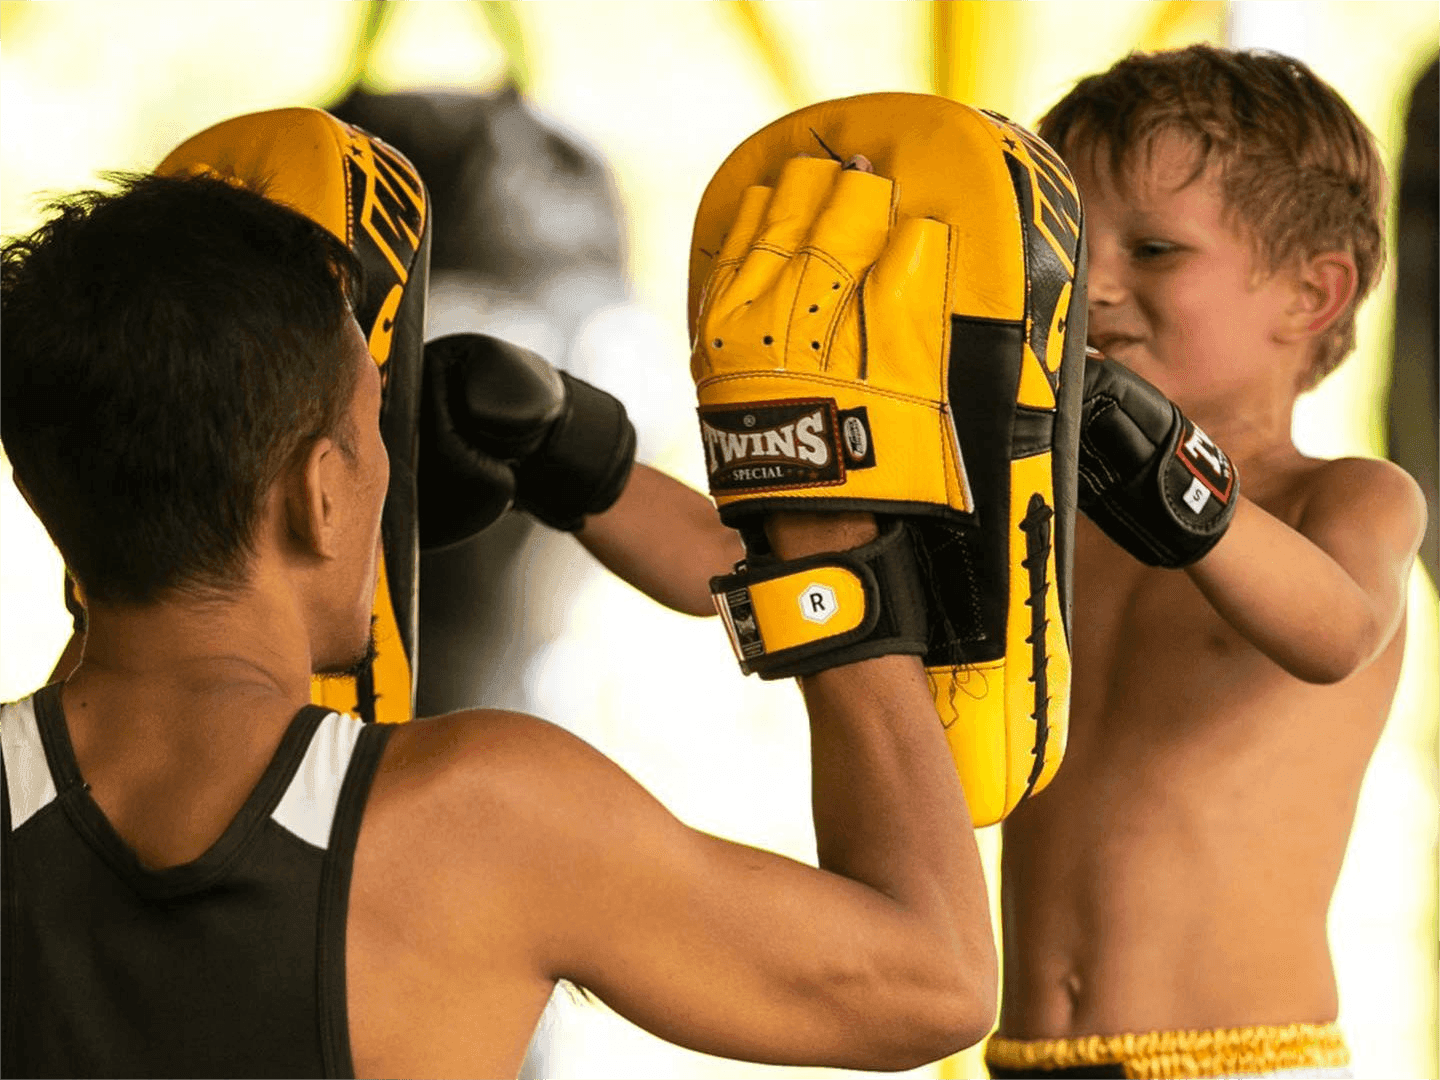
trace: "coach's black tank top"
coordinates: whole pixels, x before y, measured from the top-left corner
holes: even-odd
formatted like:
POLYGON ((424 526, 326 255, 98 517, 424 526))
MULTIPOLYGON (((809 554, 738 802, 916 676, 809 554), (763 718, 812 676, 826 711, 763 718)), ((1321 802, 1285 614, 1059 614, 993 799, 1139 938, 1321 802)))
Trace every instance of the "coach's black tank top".
POLYGON ((0 710, 0 743, 3 747, 3 1029, 0 1033, 0 1068, 7 1077, 270 1077, 353 1076, 345 993, 345 926, 353 852, 371 781, 391 729, 311 706, 300 709, 247 802, 213 846, 193 862, 160 870, 146 869, 99 810, 77 768, 56 684, 0 710))

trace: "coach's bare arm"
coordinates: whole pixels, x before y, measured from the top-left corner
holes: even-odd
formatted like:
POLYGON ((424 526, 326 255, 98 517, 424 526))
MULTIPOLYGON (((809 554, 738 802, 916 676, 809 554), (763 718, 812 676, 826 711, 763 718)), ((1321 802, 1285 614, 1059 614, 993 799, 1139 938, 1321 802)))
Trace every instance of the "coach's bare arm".
MULTIPOLYGON (((978 1041, 991 1025, 996 995, 996 963, 984 883, 968 812, 918 658, 891 656, 841 667, 801 680, 812 728, 814 815, 821 869, 700 833, 682 824, 608 759, 563 730, 531 717, 487 710, 417 722, 395 731, 375 783, 356 853, 349 923, 348 990, 354 1062, 360 1075, 513 1075, 555 980, 568 979, 591 990, 622 1014, 662 1037, 710 1053, 772 1062, 896 1069, 919 1065, 978 1041)), ((869 515, 788 516, 771 520, 772 542, 783 557, 856 546, 876 535, 869 515)), ((659 722, 686 723, 683 701, 659 722)))

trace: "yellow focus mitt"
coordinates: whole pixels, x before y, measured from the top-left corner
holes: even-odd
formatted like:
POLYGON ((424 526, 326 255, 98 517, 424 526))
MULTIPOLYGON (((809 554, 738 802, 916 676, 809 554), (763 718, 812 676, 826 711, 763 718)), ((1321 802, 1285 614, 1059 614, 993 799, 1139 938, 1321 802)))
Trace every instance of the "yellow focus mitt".
MULTIPOLYGON (((976 825, 993 824, 1051 779, 1063 753, 1068 722, 1070 582, 1079 411, 1085 347, 1084 247, 1078 194, 1068 172, 1050 147, 1003 117, 925 94, 873 94, 808 106, 744 141, 723 163, 700 202, 691 249, 689 322, 709 485, 725 522, 741 530, 752 561, 765 562, 762 515, 779 509, 864 510, 904 519, 922 583, 920 644, 905 587, 899 602, 836 620, 833 641, 818 620, 790 609, 840 602, 804 567, 791 580, 772 566, 753 596, 742 575, 715 581, 716 599, 744 668, 775 677, 826 666, 818 657, 831 645, 846 663, 880 632, 892 640, 874 651, 920 651, 976 825), (870 160, 876 176, 841 168, 855 154, 870 160)), ((892 541, 869 568, 882 584, 901 546, 892 541)))

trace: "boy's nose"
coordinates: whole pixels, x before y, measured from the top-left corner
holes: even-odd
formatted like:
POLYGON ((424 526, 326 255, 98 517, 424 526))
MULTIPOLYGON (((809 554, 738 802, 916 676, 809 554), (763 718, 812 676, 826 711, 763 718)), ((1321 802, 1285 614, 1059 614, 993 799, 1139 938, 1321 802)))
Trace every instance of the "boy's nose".
POLYGON ((1124 298, 1127 291, 1124 280, 1123 269, 1117 252, 1109 250, 1113 245, 1091 242, 1087 251, 1087 298, 1090 306, 1119 304, 1124 298))

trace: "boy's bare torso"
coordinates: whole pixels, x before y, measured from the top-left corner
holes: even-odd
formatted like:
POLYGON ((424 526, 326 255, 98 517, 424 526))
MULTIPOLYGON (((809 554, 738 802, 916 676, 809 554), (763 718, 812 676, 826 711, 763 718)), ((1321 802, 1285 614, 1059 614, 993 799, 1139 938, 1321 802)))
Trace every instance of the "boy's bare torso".
MULTIPOLYGON (((1184 572, 1143 567, 1082 518, 1076 528, 1073 635, 1074 679, 1069 743, 1065 763, 1048 789, 1016 810, 1005 824, 1002 872, 1006 945, 1001 1033, 1029 1038, 1326 1021, 1336 1015, 1338 998, 1326 940, 1326 918, 1364 772, 1391 703, 1403 651, 1403 625, 1373 664, 1335 685, 1310 685, 1288 674, 1227 625, 1184 572)), ((1324 463, 1287 449, 1268 464, 1239 462, 1243 491, 1263 508, 1294 528, 1314 479, 1325 469, 1375 467, 1377 463, 1324 463)))

